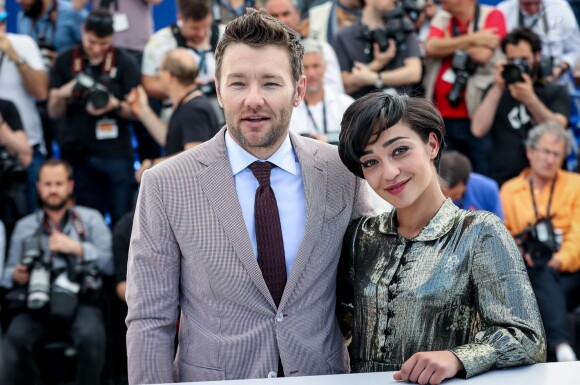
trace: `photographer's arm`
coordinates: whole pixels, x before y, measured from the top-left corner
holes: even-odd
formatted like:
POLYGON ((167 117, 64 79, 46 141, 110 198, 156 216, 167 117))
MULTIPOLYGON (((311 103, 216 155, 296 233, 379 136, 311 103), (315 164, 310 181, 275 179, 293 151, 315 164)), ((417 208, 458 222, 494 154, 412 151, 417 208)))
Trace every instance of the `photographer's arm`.
POLYGON ((420 82, 422 75, 422 66, 421 59, 417 57, 410 57, 405 60, 403 66, 393 70, 379 72, 380 76, 386 86, 403 86, 413 84, 420 82))
POLYGON ((129 108, 133 115, 137 117, 160 146, 166 146, 167 127, 158 117, 150 107, 146 92, 142 86, 138 86, 130 91, 126 98, 126 101, 129 108))
POLYGON ((471 132, 476 137, 484 137, 491 129, 501 97, 503 93, 503 87, 495 83, 494 83, 488 91, 480 104, 475 111, 471 121, 471 132))
POLYGON ((67 83, 60 87, 56 88, 51 88, 49 95, 47 108, 48 114, 51 118, 56 119, 63 117, 66 113, 67 109, 67 100, 71 97, 73 88, 76 83, 76 79, 72 79, 67 83))
POLYGON ((17 156, 23 167, 28 167, 32 160, 32 149, 29 144, 25 132, 21 130, 14 131, 4 119, 0 113, 0 145, 4 145, 10 154, 17 156))
POLYGON ((486 54, 491 57, 494 49, 499 45, 500 38, 495 28, 490 28, 464 35, 453 37, 448 36, 444 37, 434 37, 427 40, 425 47, 426 53, 428 57, 437 58, 443 58, 453 55, 458 50, 468 51, 473 60, 478 61, 484 59, 486 54), (488 53, 485 51, 491 51, 488 53))
POLYGON ((19 221, 14 229, 11 237, 10 244, 3 277, 1 277, 0 286, 10 289, 12 288, 15 282, 22 284, 28 283, 28 272, 22 269, 20 262, 22 255, 23 243, 25 239, 33 234, 33 230, 27 228, 23 221, 19 221))

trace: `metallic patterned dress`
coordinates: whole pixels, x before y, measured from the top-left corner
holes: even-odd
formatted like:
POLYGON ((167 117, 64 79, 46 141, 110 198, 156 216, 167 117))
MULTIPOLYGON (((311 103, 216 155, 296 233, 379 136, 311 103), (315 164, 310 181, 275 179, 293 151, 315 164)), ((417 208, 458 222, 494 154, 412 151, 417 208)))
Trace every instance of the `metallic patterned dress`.
POLYGON ((351 351, 352 372, 398 371, 402 364, 416 352, 450 350, 460 359, 465 368, 465 376, 470 377, 495 368, 503 368, 545 361, 546 351, 545 336, 534 294, 520 253, 513 239, 499 218, 489 212, 460 210, 448 198, 426 227, 412 241, 400 236, 396 230, 396 211, 372 217, 365 217, 351 225, 346 235, 337 278, 337 311, 346 337, 352 336, 351 351))

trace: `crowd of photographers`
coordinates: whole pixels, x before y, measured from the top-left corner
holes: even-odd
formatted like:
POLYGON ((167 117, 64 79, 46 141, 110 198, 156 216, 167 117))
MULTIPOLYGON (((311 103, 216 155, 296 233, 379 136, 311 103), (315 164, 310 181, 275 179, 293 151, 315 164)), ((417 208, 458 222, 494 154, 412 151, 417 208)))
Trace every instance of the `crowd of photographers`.
POLYGON ((308 83, 304 102, 296 108, 290 124, 292 132, 336 144, 343 112, 353 100, 369 92, 404 93, 433 100, 445 120, 447 149, 458 161, 442 162, 443 191, 465 209, 495 209, 520 244, 544 322, 552 360, 576 360, 565 316, 580 305, 580 175, 562 168, 575 142, 570 129, 570 91, 574 89, 574 75, 580 72, 580 31, 571 7, 565 0, 505 0, 495 7, 472 0, 356 0, 300 1, 178 0, 176 22, 153 33, 152 7, 163 0, 17 0, 21 7, 15 33, 7 33, 7 15, 0 1, 0 269, 3 338, 0 383, 32 383, 36 372, 32 357, 39 341, 55 327, 68 331, 77 356, 77 383, 98 383, 105 360, 105 322, 101 297, 108 288, 124 301, 124 282, 135 195, 142 172, 163 160, 211 138, 225 122, 213 82, 216 65, 213 52, 227 22, 242 14, 246 7, 262 8, 302 36, 305 48, 304 68, 308 83))

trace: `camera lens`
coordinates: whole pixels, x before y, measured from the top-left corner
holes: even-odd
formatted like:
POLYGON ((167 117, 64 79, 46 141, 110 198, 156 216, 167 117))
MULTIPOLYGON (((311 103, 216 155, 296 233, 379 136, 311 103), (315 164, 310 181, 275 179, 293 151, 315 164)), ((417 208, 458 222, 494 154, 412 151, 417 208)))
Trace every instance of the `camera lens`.
POLYGON ((92 105, 93 105, 95 109, 99 109, 103 108, 107 106, 109 102, 109 95, 106 91, 98 89, 93 89, 90 94, 90 101, 92 105))

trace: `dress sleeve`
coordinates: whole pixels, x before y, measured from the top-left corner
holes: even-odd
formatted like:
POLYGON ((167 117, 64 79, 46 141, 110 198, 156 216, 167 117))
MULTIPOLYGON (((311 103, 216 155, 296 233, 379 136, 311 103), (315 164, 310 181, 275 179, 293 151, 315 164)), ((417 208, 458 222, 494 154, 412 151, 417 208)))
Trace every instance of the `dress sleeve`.
POLYGON ((474 247, 471 270, 471 278, 474 290, 476 308, 479 314, 481 331, 476 334, 473 343, 457 347, 451 350, 462 362, 468 378, 495 368, 504 368, 546 361, 546 341, 538 308, 523 260, 513 239, 505 227, 495 215, 485 214, 484 224, 474 247))

